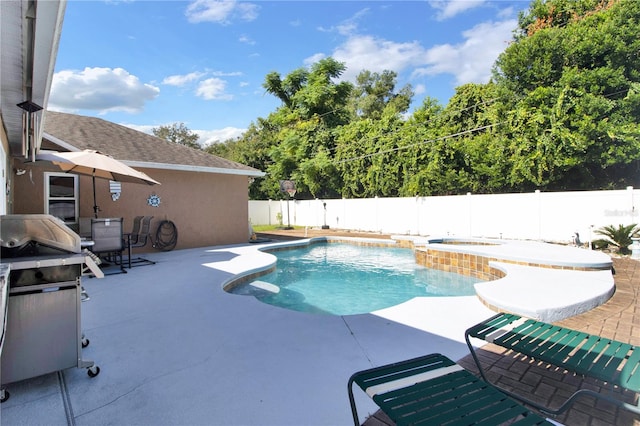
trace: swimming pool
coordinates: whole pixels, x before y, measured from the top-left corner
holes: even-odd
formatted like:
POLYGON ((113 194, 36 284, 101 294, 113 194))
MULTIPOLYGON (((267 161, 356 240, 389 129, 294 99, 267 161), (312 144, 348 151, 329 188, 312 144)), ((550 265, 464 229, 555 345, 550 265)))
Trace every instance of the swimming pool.
POLYGON ((262 302, 297 311, 338 315, 346 315, 366 313, 396 305, 416 297, 466 296, 475 294, 473 284, 480 282, 477 278, 426 268, 416 264, 412 250, 405 248, 364 246, 344 243, 318 243, 303 247, 275 252, 278 259, 275 271, 262 276, 258 279, 232 288, 230 293, 254 296, 262 302))

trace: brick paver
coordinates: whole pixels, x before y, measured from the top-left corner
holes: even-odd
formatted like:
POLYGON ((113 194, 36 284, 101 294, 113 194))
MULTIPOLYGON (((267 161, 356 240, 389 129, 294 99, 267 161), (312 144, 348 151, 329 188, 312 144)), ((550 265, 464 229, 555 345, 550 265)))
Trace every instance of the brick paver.
MULTIPOLYGON (((574 375, 554 366, 537 362, 529 358, 489 343, 477 351, 489 380, 508 390, 550 407, 556 408, 569 396, 578 389, 586 388, 601 392, 614 392, 616 396, 630 403, 636 404, 637 395, 617 389, 612 390, 603 383, 593 379, 574 375)), ((640 261, 627 258, 614 258, 616 292, 608 302, 588 312, 557 322, 558 325, 614 339, 636 345, 640 345, 640 267, 640 261)), ((568 426, 627 425, 640 426, 640 416, 619 408, 612 404, 590 397, 584 397, 577 400, 567 412, 552 419, 568 426)), ((477 373, 477 369, 470 354, 458 362, 472 372, 477 373)))

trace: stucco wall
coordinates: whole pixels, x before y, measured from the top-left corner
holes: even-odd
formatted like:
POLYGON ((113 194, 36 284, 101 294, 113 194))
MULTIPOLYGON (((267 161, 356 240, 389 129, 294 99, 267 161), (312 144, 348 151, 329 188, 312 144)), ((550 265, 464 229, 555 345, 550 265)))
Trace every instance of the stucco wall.
POLYGON ((44 193, 43 172, 52 170, 44 167, 30 165, 29 163, 25 163, 23 158, 13 158, 13 170, 21 172, 19 176, 14 172, 13 181, 13 210, 9 213, 18 214, 40 214, 44 212, 44 193))
MULTIPOLYGON (((108 180, 96 179, 96 192, 97 204, 100 208, 99 217, 124 217, 124 232, 131 230, 134 217, 140 215, 152 215, 152 237, 155 238, 155 233, 160 220, 170 220, 175 224, 178 231, 178 242, 176 249, 238 243, 248 241, 248 181, 247 176, 138 168, 162 184, 153 186, 141 184, 123 183, 120 196, 116 201, 112 200, 108 180), (148 205, 147 200, 152 193, 158 195, 161 200, 159 208, 148 205)), ((55 167, 47 167, 40 165, 23 164, 19 159, 14 159, 14 166, 25 169, 26 173, 15 178, 14 214, 31 214, 44 212, 44 171, 57 171, 55 167)), ((80 176, 80 217, 93 217, 93 194, 91 177, 80 176)), ((154 251, 151 246, 136 251, 154 251)))

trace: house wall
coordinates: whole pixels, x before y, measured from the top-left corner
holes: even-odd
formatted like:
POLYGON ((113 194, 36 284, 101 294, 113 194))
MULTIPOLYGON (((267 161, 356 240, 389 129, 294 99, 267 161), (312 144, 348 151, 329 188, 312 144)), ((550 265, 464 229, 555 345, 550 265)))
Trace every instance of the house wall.
POLYGON ((13 165, 12 170, 20 170, 20 175, 13 176, 13 205, 12 214, 40 214, 44 213, 44 171, 48 170, 52 171, 54 170, 39 166, 35 166, 30 163, 25 163, 24 158, 12 158, 13 165))
MULTIPOLYGON (((140 215, 154 216, 151 226, 152 238, 156 239, 156 231, 160 221, 169 220, 175 224, 178 232, 177 249, 239 243, 248 241, 248 181, 247 176, 137 168, 162 184, 153 186, 131 183, 121 183, 121 192, 119 198, 114 201, 110 192, 109 180, 96 179, 96 196, 97 204, 100 208, 99 217, 124 217, 124 232, 131 231, 134 217, 140 215), (148 205, 147 200, 151 194, 159 195, 161 202, 157 208, 148 205)), ((36 214, 45 212, 44 199, 44 173, 48 171, 59 171, 53 166, 33 165, 21 163, 20 167, 27 170, 23 175, 15 177, 15 201, 14 214, 36 214)), ((81 217, 93 217, 93 198, 92 179, 88 176, 80 176, 80 188, 79 211, 81 217)), ((147 252, 155 250, 148 244, 135 252, 147 252)))

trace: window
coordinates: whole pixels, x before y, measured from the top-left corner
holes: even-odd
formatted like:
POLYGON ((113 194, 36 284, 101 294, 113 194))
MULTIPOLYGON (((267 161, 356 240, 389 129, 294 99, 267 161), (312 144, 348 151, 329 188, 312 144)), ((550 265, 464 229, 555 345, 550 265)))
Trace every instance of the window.
POLYGON ((57 173, 45 173, 45 207, 46 213, 59 218, 68 224, 74 224, 78 222, 78 176, 69 174, 57 173))

